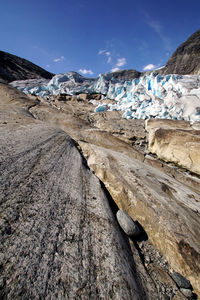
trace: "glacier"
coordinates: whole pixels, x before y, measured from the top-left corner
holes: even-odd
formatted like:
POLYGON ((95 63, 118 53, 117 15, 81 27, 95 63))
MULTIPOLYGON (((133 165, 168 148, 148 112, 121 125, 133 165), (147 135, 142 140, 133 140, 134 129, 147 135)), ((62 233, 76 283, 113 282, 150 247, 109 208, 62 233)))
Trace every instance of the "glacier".
POLYGON ((165 75, 161 75, 155 72, 141 76, 132 80, 117 80, 112 73, 101 74, 96 78, 86 78, 75 72, 67 72, 67 73, 55 75, 51 80, 43 79, 35 79, 20 81, 15 81, 10 84, 28 94, 34 94, 43 97, 47 97, 51 95, 63 94, 76 95, 83 93, 98 93, 102 94, 102 101, 94 109, 95 112, 110 111, 123 111, 123 117, 127 119, 137 119, 160 118, 180 120, 186 120, 191 122, 200 121, 200 75, 179 75, 173 74, 165 75), (103 99, 111 99, 115 100, 116 104, 107 104, 103 102, 103 99))

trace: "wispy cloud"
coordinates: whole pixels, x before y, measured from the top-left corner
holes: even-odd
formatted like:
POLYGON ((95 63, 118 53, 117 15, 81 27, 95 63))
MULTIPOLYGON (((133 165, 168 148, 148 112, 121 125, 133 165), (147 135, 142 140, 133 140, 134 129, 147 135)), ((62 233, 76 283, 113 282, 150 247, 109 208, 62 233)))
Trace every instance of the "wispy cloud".
POLYGON ((126 65, 126 58, 118 58, 117 60, 116 67, 121 67, 125 65, 126 65))
POLYGON ((151 17, 147 12, 143 12, 143 14, 145 18, 145 22, 159 37, 163 43, 164 46, 166 51, 170 51, 172 48, 171 44, 171 40, 163 33, 163 27, 161 23, 151 18, 151 17))
POLYGON ((104 49, 105 50, 99 50, 98 54, 101 55, 103 54, 104 55, 107 57, 107 62, 106 60, 107 64, 110 64, 112 60, 111 52, 104 49))
POLYGON ((111 52, 107 51, 106 50, 105 55, 109 57, 111 54, 111 52))
POLYGON ((79 69, 79 72, 85 75, 93 75, 94 73, 91 69, 87 70, 88 69, 79 69))
POLYGON ((110 64, 112 59, 110 55, 107 60, 107 64, 110 64))
POLYGON ((127 64, 126 58, 125 57, 119 58, 119 54, 118 53, 117 55, 115 50, 110 51, 106 50, 109 48, 105 48, 98 51, 98 55, 104 55, 102 56, 106 57, 106 62, 107 64, 111 64, 112 68, 111 67, 111 72, 115 72, 121 69, 119 68, 122 67, 127 64), (116 56, 118 56, 117 60, 116 57, 116 56))
POLYGON ((160 35, 162 31, 162 27, 160 23, 157 21, 153 21, 155 20, 150 19, 150 17, 148 17, 147 23, 156 33, 160 35))
POLYGON ((64 61, 65 59, 64 55, 63 57, 62 55, 61 57, 53 59, 53 61, 57 63, 58 62, 64 61))
POLYGON ((47 63, 46 68, 49 68, 51 66, 48 64, 47 63))
POLYGON ((120 67, 122 67, 127 64, 126 58, 122 57, 124 58, 118 58, 115 64, 111 70, 111 72, 115 72, 120 70, 120 67))
POLYGON ((101 55, 107 51, 105 50, 99 50, 98 54, 101 55))

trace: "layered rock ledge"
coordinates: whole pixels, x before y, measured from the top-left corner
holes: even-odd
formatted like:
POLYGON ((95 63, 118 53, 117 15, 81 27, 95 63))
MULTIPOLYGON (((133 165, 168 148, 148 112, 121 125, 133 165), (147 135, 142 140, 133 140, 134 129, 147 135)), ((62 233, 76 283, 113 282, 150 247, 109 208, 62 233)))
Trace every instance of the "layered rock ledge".
POLYGON ((200 123, 198 122, 191 125, 190 122, 185 121, 181 121, 177 122, 172 120, 167 120, 151 119, 146 122, 146 129, 149 134, 149 151, 156 154, 159 158, 169 162, 173 162, 190 171, 200 175, 200 123))

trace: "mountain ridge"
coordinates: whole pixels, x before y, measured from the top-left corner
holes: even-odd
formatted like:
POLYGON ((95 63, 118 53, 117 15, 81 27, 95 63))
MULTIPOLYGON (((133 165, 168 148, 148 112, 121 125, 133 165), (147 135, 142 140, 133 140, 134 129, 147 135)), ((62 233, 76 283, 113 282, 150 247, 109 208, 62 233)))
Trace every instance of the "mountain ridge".
POLYGON ((165 67, 159 71, 158 72, 165 75, 170 74, 178 74, 183 75, 196 74, 200 74, 200 30, 198 30, 194 33, 185 41, 178 47, 172 55, 167 62, 165 67))
POLYGON ((25 59, 9 53, 8 52, 0 51, 0 79, 4 80, 5 82, 9 82, 17 80, 21 80, 39 78, 43 78, 50 79, 52 78, 54 74, 47 71, 33 63, 25 59))

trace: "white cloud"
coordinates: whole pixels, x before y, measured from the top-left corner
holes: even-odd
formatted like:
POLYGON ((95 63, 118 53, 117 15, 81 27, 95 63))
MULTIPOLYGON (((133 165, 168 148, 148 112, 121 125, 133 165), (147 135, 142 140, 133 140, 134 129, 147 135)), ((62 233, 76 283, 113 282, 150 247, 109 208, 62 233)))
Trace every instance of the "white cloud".
POLYGON ((110 56, 111 54, 112 53, 108 51, 106 52, 105 53, 106 56, 110 56))
POLYGON ((115 67, 111 69, 111 72, 115 72, 121 70, 117 67, 115 67))
POLYGON ((66 57, 62 56, 61 57, 53 59, 53 61, 57 63, 58 62, 60 62, 64 60, 65 58, 66 57))
POLYGON ((118 58, 116 63, 111 70, 111 72, 115 72, 120 70, 119 66, 120 67, 121 67, 125 65, 127 63, 126 58, 118 58))
POLYGON ((48 64, 45 66, 48 68, 51 66, 48 64))
POLYGON ((148 71, 156 68, 157 66, 153 64, 150 64, 146 65, 143 69, 143 71, 148 71))
POLYGON ((125 65, 126 63, 126 58, 118 58, 117 60, 116 67, 121 67, 125 65))
POLYGON ((87 74, 91 75, 94 74, 92 70, 90 68, 89 70, 85 69, 79 69, 79 72, 85 75, 87 74))

